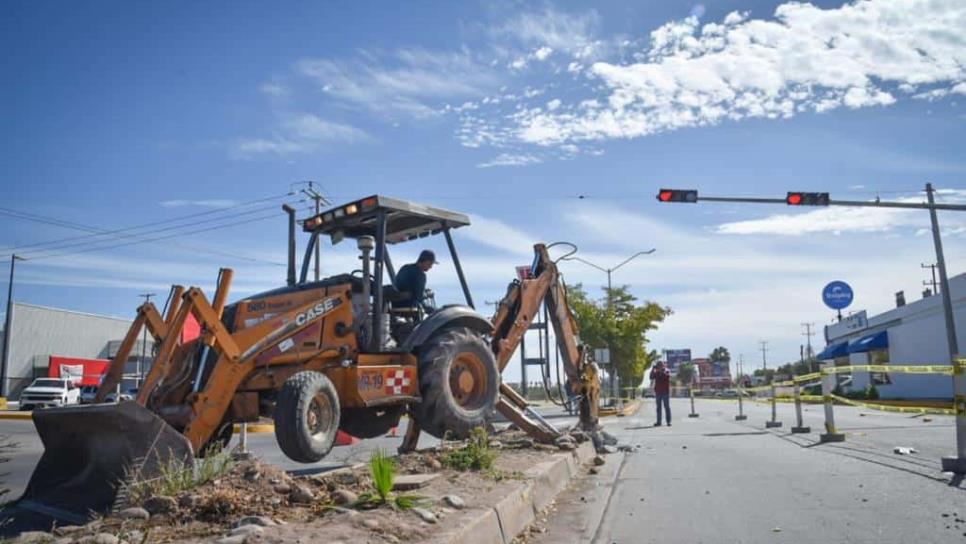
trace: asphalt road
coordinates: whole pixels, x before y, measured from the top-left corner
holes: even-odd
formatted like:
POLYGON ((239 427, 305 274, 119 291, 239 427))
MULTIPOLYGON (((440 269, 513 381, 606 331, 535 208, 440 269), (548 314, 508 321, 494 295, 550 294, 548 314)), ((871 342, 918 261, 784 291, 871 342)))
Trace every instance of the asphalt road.
MULTIPOLYGON (((291 461, 278 448, 274 433, 248 433, 248 449, 257 457, 294 474, 314 474, 346 466, 367 462, 372 451, 378 448, 394 453, 402 441, 407 421, 405 417, 400 423, 396 437, 388 436, 360 441, 356 445, 335 447, 327 457, 318 463, 304 464, 291 461)), ((15 499, 22 494, 43 451, 43 446, 31 420, 0 420, 0 437, 7 437, 17 446, 0 454, 0 458, 7 457, 8 461, 0 465, 1 482, 11 490, 0 501, 15 499)), ((563 427, 574 423, 575 419, 565 415, 559 408, 548 406, 537 408, 539 412, 550 419, 553 424, 563 427)), ((441 441, 423 432, 418 445, 419 449, 436 445, 441 441)), ((237 432, 229 446, 234 449, 238 443, 237 432)))
POLYGON ((846 443, 817 445, 822 426, 821 406, 808 406, 803 418, 814 434, 790 435, 794 406, 778 404, 778 414, 784 428, 767 430, 763 427, 770 414, 769 406, 746 403, 747 422, 735 422, 736 402, 700 400, 695 404, 699 418, 688 418, 687 400, 672 401, 673 427, 653 427, 653 402, 649 402, 636 416, 607 422, 607 428, 625 444, 641 447, 632 453, 610 455, 600 474, 587 476, 558 499, 554 513, 545 522, 548 531, 534 540, 536 544, 563 542, 590 542, 603 544, 676 543, 821 543, 966 542, 966 484, 940 472, 940 455, 953 453, 954 433, 951 417, 931 416, 928 423, 922 418, 836 406, 837 425, 846 435, 846 443), (894 446, 913 446, 921 453, 904 457, 893 453, 894 446))

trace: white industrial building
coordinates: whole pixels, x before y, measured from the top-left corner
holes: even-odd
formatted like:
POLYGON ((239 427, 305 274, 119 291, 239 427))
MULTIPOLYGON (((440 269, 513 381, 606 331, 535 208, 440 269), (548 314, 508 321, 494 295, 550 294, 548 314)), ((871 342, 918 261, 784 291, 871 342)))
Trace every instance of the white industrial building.
MULTIPOLYGON (((7 364, 5 390, 9 398, 16 399, 22 389, 31 383, 34 378, 47 376, 50 355, 95 359, 109 359, 113 357, 131 324, 130 320, 15 302, 12 304, 11 323, 10 352, 7 364)), ((141 352, 139 344, 133 351, 126 372, 134 368, 141 352)))
MULTIPOLYGON (((822 360, 833 360, 837 366, 875 364, 908 365, 950 365, 952 358, 948 347, 941 295, 932 295, 906 304, 897 293, 897 308, 869 317, 865 311, 857 312, 839 322, 825 327, 826 349, 816 357, 822 360)), ((891 373, 882 374, 857 373, 853 376, 852 389, 863 389, 874 382, 882 399, 951 399, 953 395, 952 377, 942 375, 922 375, 891 373)), ((966 273, 948 279, 960 352, 966 350, 966 273)))

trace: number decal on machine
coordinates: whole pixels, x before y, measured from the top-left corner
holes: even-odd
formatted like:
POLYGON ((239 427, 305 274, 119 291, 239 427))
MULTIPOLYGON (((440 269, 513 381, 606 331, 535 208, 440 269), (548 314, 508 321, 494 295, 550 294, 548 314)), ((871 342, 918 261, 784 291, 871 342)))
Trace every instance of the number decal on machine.
POLYGON ((360 391, 371 391, 375 390, 378 391, 383 388, 384 379, 381 371, 370 371, 368 372, 360 372, 358 379, 358 386, 360 391))

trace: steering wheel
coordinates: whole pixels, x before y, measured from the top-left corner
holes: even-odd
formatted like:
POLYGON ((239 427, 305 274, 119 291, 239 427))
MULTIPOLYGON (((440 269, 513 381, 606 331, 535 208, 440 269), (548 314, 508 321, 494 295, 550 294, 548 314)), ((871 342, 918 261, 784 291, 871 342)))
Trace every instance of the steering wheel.
MULTIPOLYGON (((363 277, 364 271, 360 269, 358 269, 351 271, 350 274, 353 277, 357 277, 360 279, 364 279, 363 277)), ((369 281, 374 281, 374 277, 370 272, 369 277, 369 281)))

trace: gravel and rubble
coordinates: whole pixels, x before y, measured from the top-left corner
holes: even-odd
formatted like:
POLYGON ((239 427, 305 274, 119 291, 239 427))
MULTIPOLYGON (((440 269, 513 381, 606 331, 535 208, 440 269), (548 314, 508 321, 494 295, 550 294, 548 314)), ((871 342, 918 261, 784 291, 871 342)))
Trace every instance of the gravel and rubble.
POLYGON ((589 437, 567 434, 554 445, 538 443, 520 431, 506 431, 489 436, 488 445, 497 455, 492 470, 462 472, 443 466, 444 453, 460 447, 459 442, 446 442, 440 447, 402 455, 395 458, 398 475, 437 475, 417 489, 401 492, 420 496, 418 507, 404 510, 388 507, 371 508, 360 503, 360 497, 373 490, 368 465, 360 465, 315 475, 295 476, 257 459, 239 460, 228 472, 205 484, 175 496, 151 496, 109 518, 97 520, 84 526, 58 527, 50 533, 24 533, 15 542, 25 543, 48 542, 60 544, 79 543, 114 544, 217 542, 224 544, 240 543, 352 542, 389 543, 426 541, 447 527, 458 527, 460 515, 492 508, 530 467, 545 460, 550 452, 570 451, 589 437))

